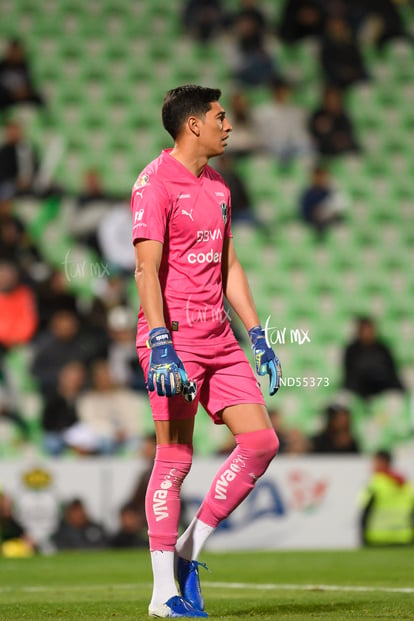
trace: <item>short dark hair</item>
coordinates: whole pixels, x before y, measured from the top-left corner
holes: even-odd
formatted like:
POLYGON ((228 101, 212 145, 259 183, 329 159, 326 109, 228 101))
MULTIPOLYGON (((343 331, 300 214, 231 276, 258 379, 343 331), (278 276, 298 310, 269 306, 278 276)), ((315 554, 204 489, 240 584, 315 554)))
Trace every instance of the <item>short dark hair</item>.
POLYGON ((321 174, 329 174, 329 170, 328 165, 321 161, 321 162, 316 163, 312 170, 312 175, 321 174))
POLYGON ((375 457, 384 461, 390 466, 393 460, 393 457, 390 451, 385 449, 376 450, 375 457))
POLYGON ((358 315, 356 318, 356 324, 358 329, 360 329, 363 327, 368 325, 374 328, 376 327, 374 319, 371 316, 367 315, 358 315))
POLYGON ((346 413, 349 415, 351 414, 350 410, 345 404, 337 403, 332 403, 327 406, 325 410, 326 417, 328 421, 330 421, 339 413, 346 413))
POLYGON ((183 124, 189 116, 194 115, 204 116, 210 110, 212 102, 218 101, 221 95, 221 90, 189 84, 184 85, 168 91, 164 99, 162 110, 162 120, 164 127, 172 137, 174 141, 179 134, 183 124))
POLYGON ((372 324, 373 322, 373 318, 369 315, 363 314, 361 314, 356 316, 356 321, 361 324, 362 323, 367 323, 372 324))
POLYGON ((122 514, 126 512, 131 512, 138 513, 138 511, 134 503, 130 501, 126 501, 121 507, 119 511, 121 515, 122 514))

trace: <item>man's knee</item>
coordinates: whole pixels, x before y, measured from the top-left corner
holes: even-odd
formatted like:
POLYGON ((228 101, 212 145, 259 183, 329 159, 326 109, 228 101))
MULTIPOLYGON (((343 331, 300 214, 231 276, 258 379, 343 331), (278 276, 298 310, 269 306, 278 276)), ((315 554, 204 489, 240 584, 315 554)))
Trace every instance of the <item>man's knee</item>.
POLYGON ((168 472, 171 477, 172 487, 179 489, 191 468, 192 462, 193 449, 192 445, 180 444, 174 445, 158 445, 156 452, 155 463, 160 471, 168 472))
POLYGON ((273 428, 265 428, 267 429, 237 435, 236 438, 237 443, 240 449, 246 456, 250 457, 261 464, 264 472, 267 468, 269 464, 276 455, 279 448, 279 440, 276 433, 273 428))
POLYGON ((269 459, 269 463, 277 454, 279 449, 280 443, 278 437, 276 433, 273 429, 269 429, 269 440, 264 450, 266 455, 269 459))

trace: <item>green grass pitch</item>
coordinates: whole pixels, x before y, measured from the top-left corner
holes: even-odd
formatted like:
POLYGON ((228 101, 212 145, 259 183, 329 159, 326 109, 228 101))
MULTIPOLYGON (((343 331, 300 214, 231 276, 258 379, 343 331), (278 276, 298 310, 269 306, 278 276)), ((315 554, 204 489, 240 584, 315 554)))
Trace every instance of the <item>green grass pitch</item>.
MULTIPOLYGON (((229 553, 206 553, 202 559, 209 565, 209 572, 200 570, 207 611, 210 617, 230 621, 243 621, 248 619, 301 621, 317 619, 330 621, 395 619, 401 621, 414 619, 414 548, 381 550, 229 553)), ((52 556, 23 559, 0 559, 0 621, 72 621, 95 620, 131 621, 146 619, 151 587, 150 563, 147 551, 63 553, 52 556)))

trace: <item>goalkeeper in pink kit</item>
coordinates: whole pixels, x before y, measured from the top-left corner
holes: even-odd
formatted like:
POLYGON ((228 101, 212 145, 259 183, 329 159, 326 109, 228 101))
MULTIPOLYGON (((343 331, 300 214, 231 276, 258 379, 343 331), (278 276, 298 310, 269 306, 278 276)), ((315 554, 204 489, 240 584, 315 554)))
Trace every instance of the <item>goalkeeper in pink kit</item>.
POLYGON ((271 396, 278 390, 281 374, 279 361, 265 339, 243 269, 238 260, 232 240, 230 193, 221 176, 207 164, 210 157, 222 155, 232 128, 219 101, 220 90, 187 84, 169 91, 164 100, 162 111, 163 124, 174 140, 174 148, 165 150, 141 172, 132 190, 133 233, 136 261, 136 281, 141 305, 138 317, 137 352, 146 377, 157 440, 156 457, 146 496, 146 508, 153 575, 153 591, 148 614, 154 617, 207 617, 199 581, 199 555, 209 535, 246 498, 277 452, 279 443, 268 416, 261 390, 250 365, 234 336, 224 310, 224 295, 242 321, 251 339, 257 374, 269 376, 271 396), (236 447, 219 470, 202 504, 185 532, 178 538, 181 486, 192 464, 194 419, 200 402, 215 424, 225 424, 235 437, 236 447), (226 480, 225 492, 216 492, 216 484, 226 480))

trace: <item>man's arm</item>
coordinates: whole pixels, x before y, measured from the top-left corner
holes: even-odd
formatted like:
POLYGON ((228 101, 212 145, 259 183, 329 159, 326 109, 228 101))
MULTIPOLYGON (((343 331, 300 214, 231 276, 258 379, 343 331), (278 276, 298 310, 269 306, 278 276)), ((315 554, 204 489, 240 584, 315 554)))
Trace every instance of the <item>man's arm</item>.
POLYGON ((351 391, 355 392, 359 391, 359 383, 360 385, 359 376, 354 368, 356 367, 355 363, 358 357, 358 352, 355 352, 355 346, 352 344, 348 344, 345 349, 343 356, 343 362, 344 378, 343 383, 345 388, 351 391))
POLYGON ((223 287, 223 292, 231 306, 240 318, 247 331, 260 324, 258 316, 245 273, 237 257, 234 245, 232 238, 227 238, 224 240, 222 269, 223 287))
POLYGON ((245 273, 237 257, 232 239, 228 238, 224 241, 222 270, 223 282, 223 291, 233 309, 240 318, 249 334, 251 340, 257 375, 269 375, 269 395, 275 394, 280 386, 280 381, 282 374, 280 363, 274 352, 267 342, 264 331, 261 326, 245 273))
POLYGON ((160 327, 165 327, 165 322, 163 310, 163 302, 158 273, 161 261, 163 246, 161 242, 152 240, 140 240, 135 245, 135 257, 136 261, 135 276, 140 302, 150 330, 160 327))
POLYGON ((161 242, 153 240, 140 240, 135 245, 136 268, 135 277, 141 306, 149 327, 148 344, 151 350, 151 354, 147 382, 148 390, 152 392, 156 390, 158 395, 168 397, 182 393, 186 401, 192 401, 196 394, 196 386, 194 382, 189 382, 184 367, 173 346, 171 335, 165 324, 163 300, 159 278, 159 270, 161 262, 163 245, 161 242))
POLYGON ((363 494, 361 502, 363 502, 363 505, 361 511, 359 523, 360 539, 361 545, 367 545, 368 541, 367 534, 368 522, 373 510, 375 501, 375 495, 373 491, 368 488, 363 494))

